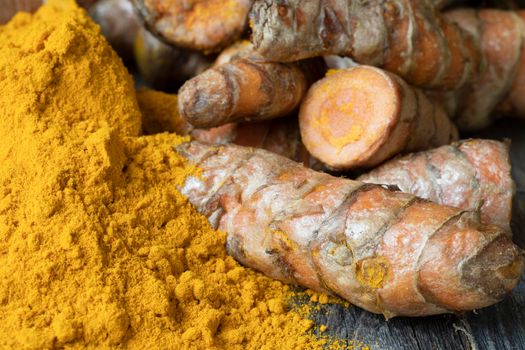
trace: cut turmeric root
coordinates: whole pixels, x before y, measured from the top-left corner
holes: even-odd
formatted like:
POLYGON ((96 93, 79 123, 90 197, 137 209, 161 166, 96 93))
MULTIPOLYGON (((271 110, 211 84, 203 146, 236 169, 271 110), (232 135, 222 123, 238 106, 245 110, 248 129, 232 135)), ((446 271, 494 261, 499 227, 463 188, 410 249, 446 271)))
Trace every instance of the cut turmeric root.
POLYGON ((276 118, 288 115, 298 107, 307 90, 311 80, 309 76, 319 70, 317 61, 309 61, 301 64, 295 63, 274 63, 262 61, 256 57, 246 56, 234 60, 208 70, 185 83, 179 91, 179 110, 182 117, 189 123, 197 128, 206 128, 218 126, 237 121, 257 121, 276 118))
POLYGON ((523 252, 513 244, 509 236, 496 226, 482 226, 474 213, 425 201, 408 194, 390 191, 384 187, 334 177, 305 168, 297 163, 266 151, 233 145, 208 146, 195 141, 175 147, 177 151, 202 170, 202 176, 188 178, 181 190, 213 226, 227 233, 227 248, 229 253, 242 263, 287 283, 299 284, 317 291, 337 295, 367 310, 388 316, 420 316, 476 309, 496 303, 512 290, 523 273, 524 263, 523 252))
POLYGON ((301 133, 304 144, 312 155, 334 169, 348 169, 360 167, 372 167, 399 153, 426 149, 450 143, 457 138, 457 131, 443 110, 436 104, 428 100, 421 91, 410 87, 399 77, 376 68, 368 66, 359 66, 353 68, 338 70, 313 85, 302 103, 299 116, 301 133))
POLYGON ((509 232, 512 208, 512 199, 515 188, 511 175, 508 144, 500 142, 487 140, 467 140, 432 150, 418 153, 395 159, 358 178, 358 180, 363 182, 398 186, 401 191, 413 194, 440 204, 452 206, 471 211, 480 211, 481 223, 497 225, 509 232))
POLYGON ((188 48, 208 52, 218 51, 237 40, 246 28, 248 15, 253 0, 195 0, 191 1, 171 0, 133 0, 134 4, 150 30, 159 35, 169 43, 188 48))
POLYGON ((469 35, 442 17, 436 9, 437 2, 430 0, 370 1, 350 1, 344 0, 328 1, 318 0, 308 1, 307 5, 299 0, 280 1, 272 0, 255 0, 251 13, 252 39, 255 49, 270 60, 281 61, 290 61, 324 55, 335 55, 348 56, 361 64, 377 66, 401 76, 412 85, 427 88, 454 89, 462 86, 479 72, 479 53, 475 43, 469 35))

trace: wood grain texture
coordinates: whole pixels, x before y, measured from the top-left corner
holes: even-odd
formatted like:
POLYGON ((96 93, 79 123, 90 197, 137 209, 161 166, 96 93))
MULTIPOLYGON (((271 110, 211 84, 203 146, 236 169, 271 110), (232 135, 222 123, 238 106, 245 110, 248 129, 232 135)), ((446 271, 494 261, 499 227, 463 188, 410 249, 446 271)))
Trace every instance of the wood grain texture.
MULTIPOLYGON (((504 349, 518 350, 525 349, 525 276, 511 295, 495 306, 462 315, 444 315, 421 318, 396 318, 387 322, 383 316, 370 313, 353 306, 345 308, 341 305, 319 305, 315 307, 312 316, 317 326, 313 331, 319 335, 319 325, 325 325, 329 328, 322 334, 338 337, 350 349, 361 349, 362 344, 367 345, 372 349, 404 349, 413 350, 442 349, 446 350, 453 349, 497 350, 504 349)), ((512 172, 518 188, 514 201, 514 208, 512 225, 515 242, 525 249, 525 121, 507 120, 500 120, 488 130, 463 137, 481 137, 501 140, 509 138, 512 142, 511 146, 512 172)))

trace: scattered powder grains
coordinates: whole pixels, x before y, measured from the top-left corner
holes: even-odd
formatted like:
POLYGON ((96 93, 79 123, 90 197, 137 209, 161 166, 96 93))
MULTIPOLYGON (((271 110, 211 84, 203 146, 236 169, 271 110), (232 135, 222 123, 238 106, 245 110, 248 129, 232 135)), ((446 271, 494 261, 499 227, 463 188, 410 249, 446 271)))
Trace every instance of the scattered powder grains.
POLYGON ((320 347, 322 342, 306 335, 313 323, 287 310, 288 287, 241 266, 225 253, 225 235, 210 228, 205 218, 197 214, 176 189, 186 175, 195 171, 171 147, 184 139, 173 134, 141 136, 141 117, 131 79, 119 59, 100 35, 98 29, 71 0, 52 0, 34 15, 20 14, 0 30, 0 232, 0 348, 97 348, 120 347, 139 349, 161 348, 166 349, 262 349, 267 348, 294 349, 320 347))

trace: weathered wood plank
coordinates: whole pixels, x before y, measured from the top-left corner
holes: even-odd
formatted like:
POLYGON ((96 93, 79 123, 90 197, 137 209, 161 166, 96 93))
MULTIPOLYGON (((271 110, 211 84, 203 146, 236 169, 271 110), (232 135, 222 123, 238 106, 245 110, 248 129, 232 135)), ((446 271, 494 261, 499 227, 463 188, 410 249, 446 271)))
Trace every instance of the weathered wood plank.
POLYGON ((476 341, 479 349, 495 350, 506 349, 525 349, 525 278, 522 278, 521 283, 511 296, 497 305, 477 311, 476 313, 470 313, 464 316, 465 321, 470 325, 471 333, 476 341))
POLYGON ((383 316, 370 313, 355 307, 345 308, 340 305, 320 305, 320 309, 313 312, 312 315, 317 325, 323 324, 328 326, 326 334, 342 339, 348 339, 347 345, 352 345, 358 349, 364 345, 368 346, 372 349, 404 349, 411 350, 434 349, 469 349, 469 342, 465 334, 457 330, 461 325, 461 321, 456 315, 444 315, 420 318, 395 318, 387 322, 383 316))

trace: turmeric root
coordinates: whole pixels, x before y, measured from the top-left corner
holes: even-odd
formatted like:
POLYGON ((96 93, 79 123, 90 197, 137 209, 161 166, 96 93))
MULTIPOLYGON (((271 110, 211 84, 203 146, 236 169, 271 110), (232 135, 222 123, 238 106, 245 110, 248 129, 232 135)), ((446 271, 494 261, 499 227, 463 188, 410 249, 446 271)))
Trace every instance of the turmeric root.
POLYGON ((310 155, 302 143, 300 137, 297 119, 290 117, 250 124, 240 124, 232 123, 209 129, 194 129, 180 117, 177 108, 177 95, 152 90, 138 90, 136 94, 139 106, 142 113, 142 127, 145 135, 166 132, 176 133, 180 135, 189 135, 196 140, 208 144, 219 144, 234 143, 240 145, 265 149, 302 163, 308 167, 316 169, 323 169, 323 165, 310 155))
POLYGON ((324 169, 324 165, 311 156, 301 142, 297 119, 289 117, 273 120, 254 123, 227 124, 219 127, 208 129, 195 129, 190 134, 194 139, 203 143, 212 144, 216 145, 221 144, 233 143, 238 145, 264 149, 275 153, 298 162, 307 167, 318 170, 324 169))
POLYGON ((253 46, 251 42, 246 40, 242 40, 237 42, 225 49, 221 51, 221 52, 217 57, 214 63, 214 66, 219 66, 230 62, 234 60, 239 58, 248 57, 254 54, 253 46))
POLYGON ((286 116, 298 107, 307 90, 310 82, 314 80, 311 76, 322 70, 319 66, 319 61, 313 60, 300 63, 278 63, 264 62, 257 57, 249 55, 210 69, 186 82, 179 91, 179 112, 186 121, 197 128, 206 128, 218 126, 237 121, 258 121, 286 116))
POLYGON ((262 122, 258 123, 240 124, 238 128, 236 137, 233 141, 235 144, 243 146, 261 148, 303 164, 308 167, 320 166, 316 160, 312 158, 302 143, 300 136, 297 119, 289 117, 275 120, 262 122))
POLYGON ((33 12, 37 10, 42 4, 44 0, 14 0, 10 1, 5 1, 0 4, 0 25, 7 23, 16 13, 20 11, 29 12, 33 12))
POLYGON ((212 145, 225 144, 233 142, 237 134, 238 123, 229 123, 221 126, 207 129, 196 129, 192 130, 190 134, 192 138, 198 141, 203 143, 212 145))
POLYGON ((227 233, 227 248, 229 253, 242 263, 281 281, 302 285, 317 291, 337 295, 367 310, 387 316, 419 316, 476 309, 490 305, 502 299, 517 283, 523 272, 524 264, 523 252, 513 244, 509 236, 497 227, 481 225, 474 213, 429 202, 401 192, 393 192, 381 186, 353 181, 316 172, 287 159, 263 150, 232 145, 208 146, 195 141, 175 147, 177 151, 202 170, 202 176, 188 178, 181 190, 213 226, 227 233))
POLYGON ((302 103, 299 116, 302 139, 309 152, 330 167, 339 170, 360 167, 372 167, 399 153, 425 149, 450 143, 458 137, 457 131, 443 110, 436 104, 427 99, 421 91, 410 87, 399 77, 374 67, 366 66, 359 66, 353 68, 338 70, 313 85, 302 103))
POLYGON ((252 0, 204 0, 192 1, 170 0, 133 0, 134 4, 150 30, 160 36, 168 43, 188 48, 207 52, 218 51, 237 40, 241 36, 247 25, 248 14, 252 4, 252 0))
POLYGON ((463 130, 475 130, 488 126, 493 118, 493 112, 497 105, 509 95, 507 103, 509 110, 515 110, 518 116, 525 111, 521 107, 525 105, 521 94, 523 88, 521 81, 525 81, 525 78, 520 78, 521 74, 525 75, 525 22, 513 11, 460 9, 448 12, 446 16, 449 20, 457 24, 472 36, 479 44, 483 68, 478 76, 460 90, 446 93, 434 93, 430 95, 443 103, 459 128, 463 130))
POLYGON ((134 43, 134 54, 137 67, 143 79, 152 87, 156 89, 172 91, 177 89, 187 80, 201 73, 207 69, 212 65, 213 61, 210 57, 206 56, 199 52, 167 45, 143 28, 137 34, 134 43))
MULTIPOLYGON (((525 118, 525 41, 525 29, 523 29, 522 36, 521 49, 519 61, 517 65, 517 69, 513 72, 514 76, 513 82, 509 92, 507 93, 507 97, 500 104, 497 109, 504 114, 521 118, 525 118)), ((519 11, 515 13, 520 19, 523 27, 525 27, 525 11, 519 11)))
POLYGON ((511 176, 508 144, 500 142, 487 140, 467 140, 451 145, 445 146, 429 151, 422 152, 395 159, 358 178, 359 181, 397 186, 400 190, 437 203, 452 206, 471 211, 479 210, 482 223, 497 225, 509 232, 512 207, 512 199, 515 187, 511 176))
POLYGON ((479 67, 478 49, 470 36, 446 20, 438 13, 433 0, 363 1, 338 0, 334 1, 315 0, 306 2, 298 0, 290 0, 285 2, 273 0, 256 0, 251 10, 252 39, 255 49, 270 60, 281 61, 290 61, 324 55, 337 55, 348 56, 361 64, 377 66, 399 75, 412 85, 429 88, 454 89, 461 87, 478 73, 479 67))
POLYGON ((116 52, 128 63, 133 61, 133 43, 141 25, 139 19, 134 12, 132 4, 129 0, 99 0, 88 6, 88 11, 90 15, 100 26, 103 34, 116 52))

